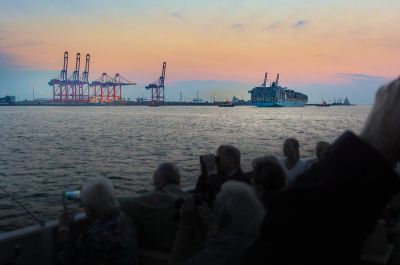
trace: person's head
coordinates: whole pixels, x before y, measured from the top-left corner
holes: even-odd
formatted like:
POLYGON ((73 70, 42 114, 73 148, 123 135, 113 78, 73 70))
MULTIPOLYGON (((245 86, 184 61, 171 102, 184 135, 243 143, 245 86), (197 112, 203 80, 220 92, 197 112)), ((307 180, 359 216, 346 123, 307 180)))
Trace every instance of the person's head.
POLYGON ((231 145, 222 145, 218 148, 217 153, 217 161, 218 171, 223 174, 228 174, 240 168, 240 164, 241 156, 239 149, 231 145))
POLYGON ((283 152, 286 157, 290 159, 297 160, 298 160, 300 156, 299 149, 299 142, 294 138, 289 138, 285 140, 283 147, 283 152))
POLYGON ((217 194, 214 206, 214 215, 218 229, 223 229, 225 228, 236 234, 247 236, 256 236, 258 233, 265 213, 264 208, 251 187, 247 184, 236 181, 227 181, 222 186, 221 191, 217 194))
POLYGON ((90 179, 83 184, 81 188, 81 200, 84 207, 85 211, 89 218, 94 219, 98 219, 105 218, 113 216, 119 212, 119 205, 114 195, 114 189, 111 181, 106 178, 102 177, 96 177, 90 179))
POLYGON ((316 148, 316 156, 319 161, 325 158, 327 152, 330 146, 329 142, 321 141, 317 143, 316 148))
POLYGON ((158 167, 154 173, 153 178, 153 184, 155 188, 155 190, 162 190, 165 186, 173 184, 178 185, 180 185, 180 174, 179 169, 175 164, 171 163, 163 163, 158 166, 158 167))
POLYGON ((284 187, 286 182, 286 178, 285 173, 278 161, 276 157, 270 156, 266 156, 264 157, 258 158, 253 161, 252 185, 255 190, 257 195, 264 203, 269 203, 265 201, 269 196, 272 196, 281 191, 284 187))

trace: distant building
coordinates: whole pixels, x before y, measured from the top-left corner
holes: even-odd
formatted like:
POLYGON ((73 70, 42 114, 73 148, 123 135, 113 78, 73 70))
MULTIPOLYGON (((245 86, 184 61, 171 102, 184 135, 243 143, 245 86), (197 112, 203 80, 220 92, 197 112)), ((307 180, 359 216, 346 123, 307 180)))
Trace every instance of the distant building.
POLYGON ((197 99, 194 99, 193 98, 192 103, 201 104, 208 103, 208 101, 206 101, 200 98, 195 98, 197 99))
POLYGON ((149 102, 149 100, 147 98, 143 97, 138 97, 137 99, 136 97, 136 102, 141 103, 149 102))

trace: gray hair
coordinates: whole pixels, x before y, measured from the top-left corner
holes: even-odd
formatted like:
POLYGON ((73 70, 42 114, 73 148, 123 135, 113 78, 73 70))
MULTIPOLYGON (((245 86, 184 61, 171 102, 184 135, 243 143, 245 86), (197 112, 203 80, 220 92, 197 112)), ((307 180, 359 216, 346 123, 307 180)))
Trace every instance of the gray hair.
POLYGON ((231 228, 239 234, 246 236, 256 236, 259 232, 265 213, 264 207, 257 197, 252 188, 247 184, 236 181, 227 181, 222 186, 221 190, 217 195, 214 210, 214 215, 216 219, 217 226, 220 228, 227 227, 231 228))
POLYGON ((114 189, 111 181, 106 178, 102 177, 96 177, 90 179, 83 184, 81 190, 81 200, 85 208, 85 209, 89 210, 92 215, 96 218, 101 218, 115 215, 119 209, 119 205, 114 195, 114 189))
POLYGON ((162 179, 165 184, 166 185, 171 184, 175 184, 179 185, 180 183, 180 172, 178 167, 173 163, 163 163, 158 166, 158 167, 155 172, 153 178, 156 179, 162 179))

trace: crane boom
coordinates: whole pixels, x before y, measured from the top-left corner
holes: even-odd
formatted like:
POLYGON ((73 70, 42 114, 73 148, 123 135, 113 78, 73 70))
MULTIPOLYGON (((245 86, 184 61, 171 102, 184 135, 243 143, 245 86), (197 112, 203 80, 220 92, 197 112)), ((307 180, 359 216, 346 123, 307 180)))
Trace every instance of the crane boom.
POLYGON ((265 74, 265 76, 262 86, 265 87, 266 87, 268 73, 267 71, 265 74))

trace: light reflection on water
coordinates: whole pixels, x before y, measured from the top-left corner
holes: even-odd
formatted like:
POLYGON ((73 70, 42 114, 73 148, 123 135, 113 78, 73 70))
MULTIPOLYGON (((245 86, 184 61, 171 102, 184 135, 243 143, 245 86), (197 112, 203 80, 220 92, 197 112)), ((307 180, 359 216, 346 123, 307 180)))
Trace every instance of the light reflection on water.
MULTIPOLYGON (((123 196, 150 189, 152 173, 160 162, 175 161, 180 167, 184 185, 193 184, 199 173, 198 158, 201 154, 214 152, 220 144, 234 144, 242 151, 243 169, 249 170, 253 158, 267 154, 281 154, 281 145, 286 137, 295 137, 300 141, 302 156, 312 156, 315 145, 320 140, 332 141, 345 130, 360 131, 371 106, 283 108, 266 108, 244 107, 226 108, 193 106, 189 107, 161 107, 157 108, 124 106, 94 107, 89 106, 75 107, 44 107, 0 107, 0 184, 22 201, 37 214, 45 219, 56 218, 61 211, 60 198, 62 190, 79 186, 89 176, 104 176, 113 180, 117 194, 123 196)), ((35 222, 0 191, 0 232, 35 222)))

